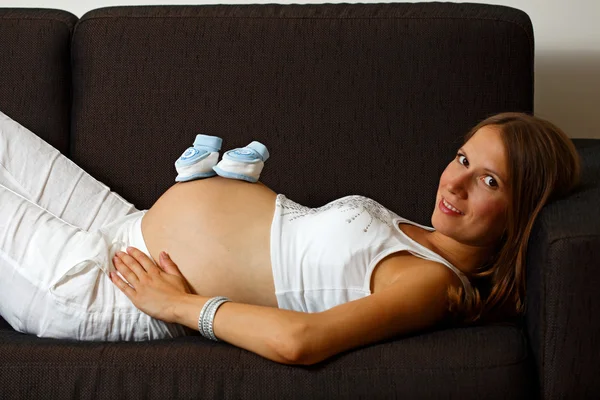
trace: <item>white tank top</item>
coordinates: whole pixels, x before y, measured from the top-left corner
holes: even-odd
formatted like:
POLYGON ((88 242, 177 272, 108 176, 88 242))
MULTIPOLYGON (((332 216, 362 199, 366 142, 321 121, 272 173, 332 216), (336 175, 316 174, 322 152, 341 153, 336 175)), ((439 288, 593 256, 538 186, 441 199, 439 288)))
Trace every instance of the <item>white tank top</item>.
POLYGON ((414 241, 400 230, 398 223, 409 223, 430 231, 435 230, 400 217, 370 198, 355 195, 344 197, 317 208, 309 208, 293 202, 280 193, 276 199, 276 206, 271 228, 270 246, 275 290, 279 308, 307 312, 318 312, 371 294, 370 287, 371 275, 376 265, 389 254, 401 251, 408 251, 416 256, 443 264, 456 273, 463 283, 467 296, 471 295, 472 288, 468 279, 462 272, 436 253, 414 241))

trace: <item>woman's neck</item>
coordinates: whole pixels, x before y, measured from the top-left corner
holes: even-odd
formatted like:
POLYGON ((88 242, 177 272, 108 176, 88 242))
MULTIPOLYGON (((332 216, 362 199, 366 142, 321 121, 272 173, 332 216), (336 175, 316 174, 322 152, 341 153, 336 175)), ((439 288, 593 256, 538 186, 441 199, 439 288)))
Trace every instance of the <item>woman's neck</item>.
POLYGON ((491 247, 471 246, 457 241, 436 231, 429 231, 414 225, 408 224, 401 224, 400 229, 415 241, 436 253, 442 257, 464 273, 471 273, 478 267, 484 264, 493 253, 495 249, 491 247))

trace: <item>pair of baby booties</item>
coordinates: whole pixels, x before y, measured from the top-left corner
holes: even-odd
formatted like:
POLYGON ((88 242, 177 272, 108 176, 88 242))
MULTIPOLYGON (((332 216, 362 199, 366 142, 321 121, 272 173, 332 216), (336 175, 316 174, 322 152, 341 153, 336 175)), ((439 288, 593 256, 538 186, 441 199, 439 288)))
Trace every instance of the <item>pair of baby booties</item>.
POLYGON ((257 141, 252 142, 243 148, 238 148, 225 152, 222 159, 218 162, 222 141, 221 137, 198 134, 192 147, 190 147, 176 160, 175 165, 177 172, 176 182, 182 182, 210 177, 217 175, 227 178, 243 180, 254 183, 258 181, 265 162, 269 157, 269 153, 265 145, 257 141))

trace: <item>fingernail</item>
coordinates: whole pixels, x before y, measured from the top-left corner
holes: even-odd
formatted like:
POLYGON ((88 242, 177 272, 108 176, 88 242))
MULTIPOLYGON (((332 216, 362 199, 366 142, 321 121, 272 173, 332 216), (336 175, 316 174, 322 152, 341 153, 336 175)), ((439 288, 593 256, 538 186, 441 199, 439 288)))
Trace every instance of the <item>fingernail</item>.
POLYGON ((128 246, 126 249, 128 253, 132 251, 134 249, 132 247, 128 246))

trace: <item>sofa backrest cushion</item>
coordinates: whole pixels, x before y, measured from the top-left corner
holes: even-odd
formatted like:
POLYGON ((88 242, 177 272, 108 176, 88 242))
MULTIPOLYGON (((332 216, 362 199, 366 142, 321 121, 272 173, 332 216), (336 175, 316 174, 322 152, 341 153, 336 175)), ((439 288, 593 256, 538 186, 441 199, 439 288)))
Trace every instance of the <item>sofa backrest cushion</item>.
MULTIPOLYGON (((70 40, 77 18, 70 13, 58 10, 19 8, 0 8, 0 111, 7 115, 32 131, 65 154, 67 154, 70 128, 70 40)), ((0 317, 0 330, 12 330, 6 321, 0 317)))
POLYGON ((223 151, 259 140, 272 152, 260 179, 271 188, 306 206, 318 206, 347 194, 365 194, 409 219, 428 225, 440 173, 454 155, 466 130, 488 115, 507 110, 531 112, 533 100, 533 31, 527 14, 510 7, 445 3, 387 4, 263 5, 114 7, 95 10, 83 16, 75 29, 72 46, 73 92, 72 159, 140 208, 148 208, 175 180, 174 160, 191 144, 198 132, 223 137, 223 151))
POLYGON ((65 154, 68 150, 70 124, 71 88, 70 63, 70 39, 78 17, 66 11, 45 9, 13 8, 0 8, 0 111, 29 129, 65 154))

